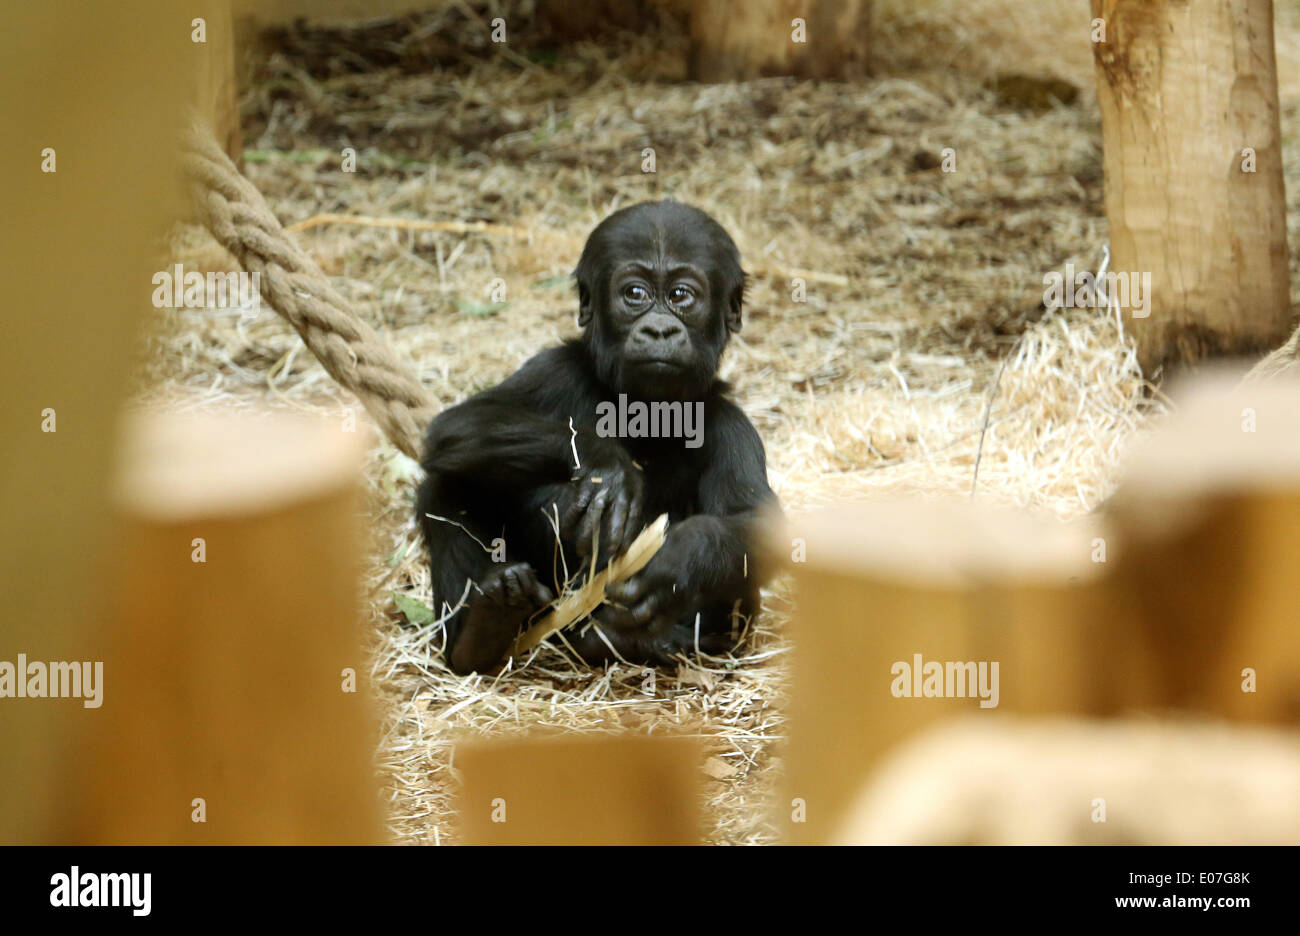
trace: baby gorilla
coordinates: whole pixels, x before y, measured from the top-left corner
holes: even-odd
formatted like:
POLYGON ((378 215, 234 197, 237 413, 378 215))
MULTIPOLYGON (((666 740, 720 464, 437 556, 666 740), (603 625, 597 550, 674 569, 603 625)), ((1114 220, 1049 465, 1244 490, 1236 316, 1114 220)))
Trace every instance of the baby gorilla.
POLYGON ((446 622, 450 666, 460 673, 493 669, 501 663, 522 626, 551 600, 564 570, 588 570, 594 541, 598 568, 623 551, 649 521, 666 512, 670 521, 664 545, 639 574, 608 589, 608 599, 585 634, 566 632, 565 637, 586 661, 666 662, 683 651, 723 652, 734 643, 732 612, 753 613, 766 571, 756 548, 761 513, 779 509, 767 481, 762 441, 715 374, 730 333, 740 330, 744 277, 735 243, 717 222, 700 210, 670 200, 626 207, 607 218, 590 235, 576 270, 581 336, 535 355, 507 380, 437 415, 428 430, 417 509, 430 555, 436 607, 440 614, 465 602, 446 622))

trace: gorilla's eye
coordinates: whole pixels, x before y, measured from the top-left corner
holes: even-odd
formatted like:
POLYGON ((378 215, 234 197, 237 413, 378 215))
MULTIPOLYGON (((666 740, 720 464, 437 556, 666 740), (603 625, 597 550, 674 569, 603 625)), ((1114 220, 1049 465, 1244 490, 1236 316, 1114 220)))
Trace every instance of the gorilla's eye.
POLYGON ((689 287, 682 284, 678 284, 673 286, 669 293, 669 300, 672 305, 679 308, 688 308, 695 302, 695 292, 689 287))
POLYGON ((650 298, 649 291, 642 285, 636 283, 632 283, 625 286, 623 290, 623 294, 624 298, 629 304, 638 306, 647 303, 650 298))

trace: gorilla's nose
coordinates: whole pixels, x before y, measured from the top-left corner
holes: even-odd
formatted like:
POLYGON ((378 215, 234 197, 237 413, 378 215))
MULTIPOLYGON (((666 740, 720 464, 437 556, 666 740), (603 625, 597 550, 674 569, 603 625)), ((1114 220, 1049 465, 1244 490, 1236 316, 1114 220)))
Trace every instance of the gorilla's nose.
POLYGON ((652 340, 663 341, 667 339, 675 337, 684 331, 682 326, 675 321, 662 324, 647 324, 642 326, 641 330, 644 335, 652 340))
POLYGON ((638 323, 633 336, 634 344, 641 347, 654 346, 674 348, 686 342, 686 332, 684 326, 675 316, 656 311, 647 315, 638 323))

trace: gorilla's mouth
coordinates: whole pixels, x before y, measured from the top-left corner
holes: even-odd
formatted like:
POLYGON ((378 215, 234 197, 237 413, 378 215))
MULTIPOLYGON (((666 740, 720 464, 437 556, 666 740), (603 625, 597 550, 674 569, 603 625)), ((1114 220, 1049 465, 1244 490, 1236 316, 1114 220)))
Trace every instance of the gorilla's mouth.
POLYGON ((678 355, 659 355, 648 354, 641 356, 629 357, 625 359, 627 366, 633 369, 653 373, 665 373, 689 370, 689 363, 688 356, 678 355))
POLYGON ((626 391, 638 398, 660 400, 684 399, 694 393, 691 368, 683 362, 658 358, 643 358, 635 361, 627 361, 622 384, 626 391))

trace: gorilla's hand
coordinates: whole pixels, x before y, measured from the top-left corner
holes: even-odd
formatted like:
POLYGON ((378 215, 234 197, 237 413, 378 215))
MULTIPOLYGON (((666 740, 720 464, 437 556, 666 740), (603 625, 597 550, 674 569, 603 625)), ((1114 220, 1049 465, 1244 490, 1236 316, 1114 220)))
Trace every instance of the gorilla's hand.
POLYGON ((606 593, 607 600, 621 606, 632 621, 641 626, 662 626, 675 623, 692 603, 698 603, 707 582, 701 581, 701 570, 710 568, 716 539, 711 530, 718 518, 698 515, 669 526, 664 544, 643 569, 626 581, 607 586, 606 593))
POLYGON ((590 560, 594 536, 599 532, 598 562, 602 564, 624 552, 641 530, 645 490, 645 482, 641 471, 619 444, 609 444, 598 449, 590 463, 580 470, 567 491, 566 503, 561 505, 560 530, 563 541, 572 545, 580 558, 590 560))

